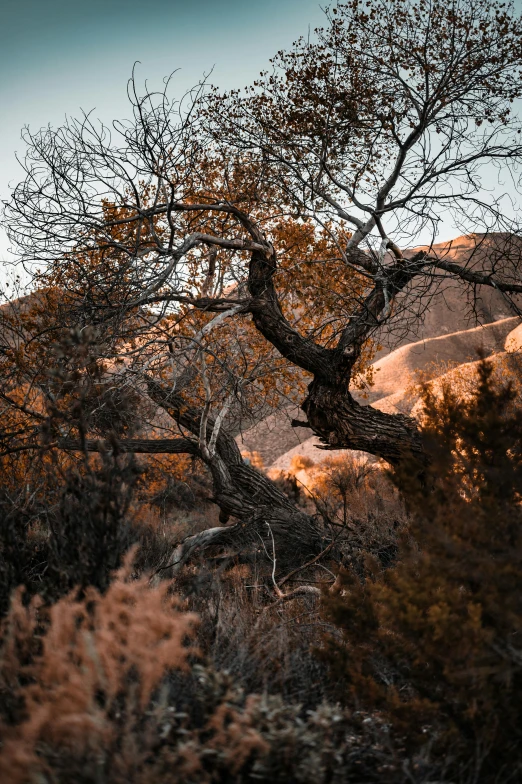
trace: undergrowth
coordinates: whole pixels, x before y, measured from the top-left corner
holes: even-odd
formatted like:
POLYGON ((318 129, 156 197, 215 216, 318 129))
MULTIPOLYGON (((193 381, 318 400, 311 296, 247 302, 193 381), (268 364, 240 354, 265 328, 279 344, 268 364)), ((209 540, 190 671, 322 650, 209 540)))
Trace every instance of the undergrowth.
POLYGON ((490 365, 482 362, 474 391, 462 400, 448 384, 436 393, 425 385, 423 432, 430 462, 421 473, 412 463, 388 477, 382 468, 349 458, 310 471, 307 495, 299 488, 298 501, 318 513, 335 543, 321 559, 285 577, 285 597, 277 589, 284 579, 263 549, 248 555, 218 551, 196 558, 173 577, 162 569, 188 524, 187 512, 197 511, 191 525, 201 525, 207 503, 203 480, 168 476, 161 490, 161 471, 155 468, 154 492, 146 492, 147 467, 116 451, 60 463, 47 451, 22 486, 5 471, 0 486, 0 780, 20 784, 93 784, 198 782, 363 782, 474 784, 516 780, 520 776, 522 577, 521 518, 522 415, 512 386, 494 380, 490 365), (290 594, 294 586, 311 588, 309 593, 290 594))

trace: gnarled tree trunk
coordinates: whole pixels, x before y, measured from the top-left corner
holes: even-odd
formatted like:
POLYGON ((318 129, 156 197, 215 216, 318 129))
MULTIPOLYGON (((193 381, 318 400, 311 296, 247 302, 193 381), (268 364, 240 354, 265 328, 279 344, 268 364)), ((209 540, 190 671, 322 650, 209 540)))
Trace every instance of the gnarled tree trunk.
MULTIPOLYGON (((272 481, 244 461, 234 438, 220 427, 213 454, 203 448, 196 438, 152 439, 135 439, 119 440, 114 448, 106 442, 89 440, 83 442, 63 437, 58 444, 64 450, 102 451, 115 448, 122 452, 149 454, 191 454, 198 457, 207 465, 213 480, 213 500, 220 508, 220 521, 225 524, 190 536, 177 547, 170 561, 173 570, 179 569, 195 551, 217 546, 241 552, 260 549, 266 552, 269 558, 276 557, 279 566, 284 569, 304 562, 324 549, 325 541, 316 518, 299 509, 272 481), (231 518, 236 521, 227 525, 231 518)), ((179 392, 171 392, 150 378, 147 384, 150 397, 182 427, 197 435, 199 431, 202 412, 186 403, 179 392)), ((210 417, 207 423, 207 444, 217 423, 210 417)))
POLYGON ((321 440, 327 449, 338 449, 347 448, 368 452, 384 459, 390 463, 396 464, 406 457, 413 457, 422 465, 426 459, 416 421, 409 417, 399 414, 391 415, 369 406, 362 406, 354 400, 348 389, 336 387, 316 378, 309 386, 308 395, 301 407, 307 417, 307 424, 321 440))
MULTIPOLYGON (((417 425, 413 419, 400 414, 386 414, 372 407, 359 405, 348 391, 353 369, 365 340, 380 323, 380 319, 393 300, 423 267, 425 255, 422 251, 409 259, 401 258, 387 269, 386 279, 377 277, 374 287, 349 321, 334 349, 326 348, 303 336, 289 324, 282 311, 273 282, 273 276, 277 267, 275 253, 270 246, 265 253, 257 251, 252 253, 248 285, 253 301, 250 308, 255 326, 278 350, 282 355, 315 377, 308 388, 308 395, 301 406, 307 417, 306 425, 320 438, 326 448, 362 450, 383 458, 394 465, 405 457, 413 458, 423 465, 426 459, 417 425)), ((368 256, 365 263, 373 273, 377 272, 368 256)))

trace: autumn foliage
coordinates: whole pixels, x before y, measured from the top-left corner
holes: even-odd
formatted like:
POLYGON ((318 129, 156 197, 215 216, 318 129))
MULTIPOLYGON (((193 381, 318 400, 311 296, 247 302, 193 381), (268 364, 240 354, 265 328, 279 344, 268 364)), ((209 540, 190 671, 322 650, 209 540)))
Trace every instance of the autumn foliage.
POLYGON ((10 297, 0 308, 0 777, 16 784, 206 784, 250 782, 312 784, 487 784, 521 777, 522 633, 522 415, 518 355, 493 369, 486 361, 425 385, 419 420, 362 401, 380 343, 408 339, 449 278, 475 309, 484 290, 493 290, 520 316, 522 254, 518 218, 504 214, 504 195, 482 188, 483 166, 498 166, 499 180, 522 159, 517 103, 522 96, 522 19, 512 3, 484 0, 352 0, 327 9, 325 26, 277 55, 252 86, 225 94, 202 83, 179 100, 171 98, 169 79, 157 93, 131 76, 128 86, 130 118, 106 128, 88 115, 26 134, 25 176, 6 203, 3 224, 31 278, 31 295, 10 297), (237 436, 268 418, 287 414, 293 427, 308 428, 324 448, 350 452, 315 465, 298 458, 291 473, 272 481, 255 449, 242 456, 237 436), (473 232, 469 255, 451 254, 434 242, 443 213, 473 232))

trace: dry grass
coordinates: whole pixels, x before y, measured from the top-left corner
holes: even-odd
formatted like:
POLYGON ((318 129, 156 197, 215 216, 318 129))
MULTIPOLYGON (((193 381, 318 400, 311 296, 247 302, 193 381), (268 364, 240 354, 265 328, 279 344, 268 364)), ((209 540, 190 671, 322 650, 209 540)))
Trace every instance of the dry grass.
MULTIPOLYGON (((227 671, 244 691, 279 694, 286 700, 314 708, 327 698, 335 698, 336 684, 328 681, 326 670, 313 653, 327 625, 320 617, 320 600, 316 596, 299 597, 290 603, 276 604, 277 598, 267 572, 265 562, 257 565, 235 565, 215 571, 203 567, 188 569, 177 581, 177 588, 187 596, 187 605, 201 617, 197 633, 198 645, 216 669, 227 671)), ((305 579, 316 584, 330 579, 329 574, 317 569, 308 573, 305 579)), ((333 634, 334 628, 328 624, 328 628, 333 634)))
MULTIPOLYGON (((266 603, 243 583, 250 577, 243 568, 233 567, 203 593, 193 594, 190 604, 209 602, 200 622, 172 593, 168 580, 154 587, 145 579, 132 579, 129 559, 103 595, 90 588, 80 600, 74 593, 59 600, 47 611, 37 597, 24 606, 22 591, 16 592, 1 630, 0 683, 4 709, 0 730, 0 780, 16 784, 160 784, 231 782, 342 784, 356 772, 366 770, 364 781, 376 781, 384 769, 394 777, 400 773, 398 758, 378 720, 365 721, 321 700, 325 688, 318 688, 308 707, 295 700, 314 693, 312 666, 319 686, 324 677, 309 648, 318 638, 317 608, 298 603, 263 614, 266 603), (260 686, 256 694, 242 687, 249 683, 260 686), (206 649, 206 658, 196 651, 195 644, 206 649), (313 624, 299 622, 307 614, 313 624)), ((196 573, 184 576, 187 587, 196 573)))
POLYGON ((3 693, 10 692, 23 706, 23 719, 13 727, 3 726, 4 743, 0 759, 0 773, 13 784, 24 783, 41 765, 38 749, 51 749, 53 754, 73 748, 81 758, 94 749, 113 749, 119 716, 125 715, 125 721, 132 725, 149 704, 167 669, 186 668, 191 649, 184 643, 194 635, 196 615, 180 611, 179 600, 169 594, 167 583, 150 589, 147 579, 131 580, 129 558, 103 596, 94 588, 88 588, 81 600, 74 593, 60 600, 45 613, 37 596, 25 607, 21 588, 16 592, 1 631, 0 677, 3 693))

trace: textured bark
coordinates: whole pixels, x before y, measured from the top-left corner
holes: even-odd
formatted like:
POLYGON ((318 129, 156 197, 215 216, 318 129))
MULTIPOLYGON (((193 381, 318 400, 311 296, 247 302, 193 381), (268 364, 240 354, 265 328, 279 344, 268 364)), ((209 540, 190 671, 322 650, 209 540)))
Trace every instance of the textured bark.
POLYGON ((418 429, 415 420, 400 414, 390 415, 368 406, 362 406, 355 401, 348 390, 329 387, 319 381, 314 381, 309 387, 309 394, 302 405, 302 409, 306 414, 309 425, 327 449, 352 449, 368 452, 395 464, 408 457, 416 459, 420 464, 424 464, 426 459, 418 429))
MULTIPOLYGON (((169 453, 190 453, 202 459, 210 470, 213 481, 213 501, 220 507, 220 520, 225 523, 232 517, 240 522, 214 529, 208 535, 189 538, 179 551, 176 559, 182 564, 197 548, 218 544, 239 549, 266 547, 271 555, 273 537, 279 562, 285 566, 320 552, 325 543, 315 519, 298 508, 264 475, 244 462, 236 441, 225 429, 221 428, 218 435, 214 454, 204 454, 196 438, 181 438, 157 440, 137 439, 118 442, 114 447, 120 451, 148 454, 169 453)), ((198 408, 187 404, 179 392, 173 392, 149 378, 147 384, 149 394, 153 401, 167 412, 181 427, 197 436, 200 428, 201 412, 198 408)), ((86 441, 84 448, 91 451, 101 451, 112 447, 99 441, 86 441)), ((60 446, 65 449, 82 449, 82 445, 69 439, 61 439, 60 446)), ((216 422, 210 417, 207 424, 207 443, 209 442, 216 422)))
POLYGON ((248 289, 253 299, 249 307, 256 328, 278 351, 284 357, 308 372, 328 374, 332 368, 332 352, 304 337, 288 323, 282 311, 272 279, 277 267, 275 255, 272 249, 267 249, 266 253, 256 252, 252 253, 249 269, 248 289))
MULTIPOLYGON (((269 479, 252 467, 245 464, 233 438, 225 433, 221 439, 222 455, 217 454, 206 460, 202 455, 197 442, 189 438, 182 438, 155 440, 139 439, 121 440, 114 444, 100 440, 81 441, 65 437, 58 442, 59 448, 69 451, 79 451, 154 454, 178 454, 187 453, 200 457, 207 465, 212 475, 214 492, 213 501, 220 507, 220 522, 227 522, 230 517, 236 518, 238 522, 213 528, 189 537, 178 545, 170 561, 175 573, 195 552, 213 546, 219 546, 243 552, 255 549, 266 550, 271 558, 274 540, 278 564, 283 568, 299 563, 324 549, 324 540, 315 519, 296 507, 269 479)), ((169 411, 169 395, 156 384, 155 395, 157 400, 163 394, 163 407, 169 411)), ((191 415, 185 411, 184 416, 191 415)))
POLYGON ((167 439, 134 439, 118 440, 113 443, 101 439, 80 441, 76 439, 62 438, 57 443, 59 448, 68 451, 106 452, 156 454, 187 454, 198 455, 199 451, 196 443, 190 439, 183 438, 167 439))
MULTIPOLYGON (((248 541, 256 545, 274 536, 279 557, 286 561, 318 552, 322 546, 322 538, 315 519, 298 508, 275 486, 273 482, 254 468, 245 464, 235 439, 222 428, 217 438, 215 454, 204 459, 212 474, 214 486, 214 500, 220 507, 222 521, 230 517, 236 517, 243 525, 241 536, 243 545, 248 541)), ((179 424, 194 433, 199 432, 200 420, 199 410, 187 405, 179 394, 166 390, 154 381, 149 379, 148 385, 150 397, 159 405, 179 424)), ((207 441, 211 436, 215 422, 210 417, 207 426, 207 441)))
POLYGON ((426 459, 416 421, 401 414, 387 414, 368 406, 360 406, 348 392, 351 374, 365 340, 378 325, 394 299, 423 268, 425 255, 422 251, 409 259, 400 259, 376 277, 374 286, 349 321, 334 349, 325 348, 298 333, 286 320, 279 303, 273 280, 276 264, 274 252, 254 252, 251 257, 248 289, 253 298, 251 309, 255 326, 278 350, 283 356, 315 376, 309 387, 309 393, 301 407, 307 416, 307 424, 328 449, 352 449, 365 451, 395 463, 406 457, 413 457, 424 465, 426 459))

